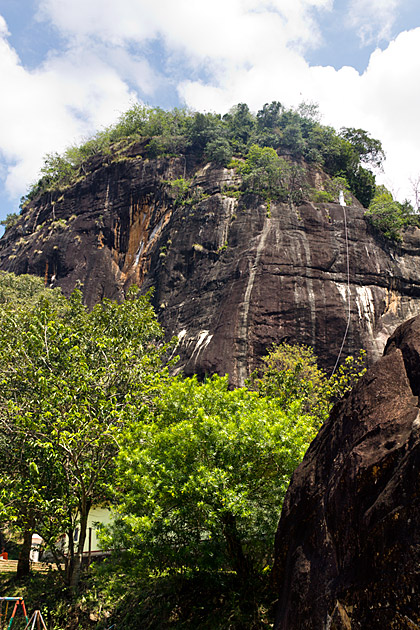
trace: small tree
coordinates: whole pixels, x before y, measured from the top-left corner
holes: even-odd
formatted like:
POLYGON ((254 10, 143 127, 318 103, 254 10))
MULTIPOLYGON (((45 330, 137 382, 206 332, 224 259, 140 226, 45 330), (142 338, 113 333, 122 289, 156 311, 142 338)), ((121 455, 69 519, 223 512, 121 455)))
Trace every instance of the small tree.
POLYGON ((401 203, 393 199, 392 193, 383 186, 378 186, 374 197, 365 215, 371 224, 381 231, 386 238, 395 241, 402 241, 402 232, 405 227, 418 224, 418 215, 414 213, 412 206, 408 201, 401 203))
POLYGON ((346 394, 365 371, 365 352, 361 350, 357 357, 348 357, 332 377, 328 377, 324 370, 318 367, 316 355, 311 347, 304 345, 282 343, 273 347, 269 354, 263 358, 263 366, 251 375, 248 385, 256 390, 263 396, 274 398, 282 409, 287 410, 291 404, 299 403, 302 413, 307 413, 317 418, 320 424, 326 420, 334 402, 346 394))
POLYGON ((340 136, 345 140, 349 142, 358 155, 362 163, 366 165, 370 165, 381 170, 383 162, 385 159, 385 154, 382 147, 382 143, 378 140, 370 137, 370 135, 364 129, 348 128, 343 127, 340 131, 340 136))
POLYGON ((10 213, 6 215, 5 219, 4 219, 0 221, 0 225, 4 226, 5 230, 6 231, 12 227, 16 224, 20 216, 16 213, 10 213))
POLYGON ((413 196, 414 206, 415 211, 418 213, 420 209, 420 174, 415 177, 409 179, 411 186, 413 196))
POLYGON ((277 400, 270 400, 244 388, 229 391, 227 378, 214 377, 200 385, 195 378, 174 381, 166 391, 155 401, 153 413, 145 413, 126 431, 124 446, 120 453, 118 479, 119 517, 105 542, 129 559, 129 564, 144 575, 164 575, 168 573, 210 571, 222 579, 225 572, 235 572, 244 588, 250 588, 253 578, 269 564, 279 510, 292 473, 301 460, 316 431, 316 419, 300 412, 299 404, 290 404, 286 413, 279 406, 277 400))
POLYGON ((254 192, 261 195, 266 199, 276 199, 281 200, 287 198, 286 183, 286 175, 289 171, 290 167, 284 159, 279 157, 274 149, 270 147, 261 147, 255 144, 251 146, 244 164, 240 166, 240 171, 242 175, 245 188, 250 191, 254 192))
POLYGON ((222 166, 226 166, 232 158, 232 150, 230 144, 226 138, 221 137, 211 141, 207 144, 205 153, 208 160, 218 165, 222 166))

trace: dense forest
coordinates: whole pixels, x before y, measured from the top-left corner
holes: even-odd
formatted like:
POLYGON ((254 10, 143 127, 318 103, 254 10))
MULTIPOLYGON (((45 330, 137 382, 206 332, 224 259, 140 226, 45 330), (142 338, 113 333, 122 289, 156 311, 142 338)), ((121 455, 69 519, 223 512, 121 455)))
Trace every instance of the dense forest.
POLYGON ((45 289, 41 279, 4 273, 0 276, 1 354, 0 505, 2 544, 19 555, 17 578, 2 579, 2 594, 24 593, 30 605, 41 607, 49 628, 109 627, 114 622, 125 628, 269 628, 272 599, 269 584, 275 528, 290 478, 335 400, 345 393, 363 371, 363 356, 348 359, 332 377, 326 377, 310 348, 284 344, 273 348, 264 360, 262 369, 251 376, 247 386, 230 392, 226 378, 214 376, 204 381, 171 375, 171 365, 176 363, 176 339, 166 345, 148 297, 139 297, 134 287, 122 305, 105 300, 89 312, 83 305, 79 290, 66 300, 58 289, 45 289), (114 522, 101 531, 102 546, 113 551, 106 560, 83 567, 82 554, 89 511, 98 505, 111 508, 114 522), (44 575, 30 575, 29 552, 34 531, 44 539, 44 553, 49 552, 59 569, 44 575), (56 543, 65 535, 70 543, 65 550, 56 543))

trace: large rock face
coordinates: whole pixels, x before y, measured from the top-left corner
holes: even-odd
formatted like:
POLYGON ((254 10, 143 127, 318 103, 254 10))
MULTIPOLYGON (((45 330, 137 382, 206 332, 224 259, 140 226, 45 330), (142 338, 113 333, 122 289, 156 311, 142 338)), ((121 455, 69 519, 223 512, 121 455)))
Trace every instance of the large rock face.
POLYGON ((367 372, 347 399, 335 407, 329 420, 323 427, 294 475, 287 494, 276 538, 276 558, 272 576, 280 598, 275 630, 355 630, 411 629, 420 627, 420 422, 419 407, 420 381, 420 316, 402 325, 389 340, 383 357, 367 372))
MULTIPOLYGON (((273 203, 269 213, 259 197, 245 194, 239 200, 225 191, 236 179, 235 171, 208 166, 200 168, 184 158, 141 159, 142 145, 134 145, 115 161, 91 160, 85 177, 62 192, 46 193, 27 206, 17 224, 0 240, 0 269, 41 275, 48 284, 60 286, 69 294, 79 280, 83 284, 86 303, 91 306, 104 296, 119 299, 130 284, 138 283, 144 291, 154 286, 154 303, 168 335, 179 335, 180 367, 188 373, 229 373, 233 384, 241 384, 272 342, 289 341, 312 345, 326 368, 333 368, 346 331, 350 306, 350 322, 344 345, 344 356, 365 347, 371 359, 378 357, 392 328, 420 311, 420 231, 413 229, 403 247, 392 247, 371 232, 357 203, 346 209, 348 244, 343 209, 337 204, 305 203, 299 207, 273 203), (186 177, 192 181, 189 196, 186 200, 168 181, 186 177), (347 268, 350 291, 348 295, 347 268)), ((308 177, 313 185, 323 174, 311 172, 308 177)))

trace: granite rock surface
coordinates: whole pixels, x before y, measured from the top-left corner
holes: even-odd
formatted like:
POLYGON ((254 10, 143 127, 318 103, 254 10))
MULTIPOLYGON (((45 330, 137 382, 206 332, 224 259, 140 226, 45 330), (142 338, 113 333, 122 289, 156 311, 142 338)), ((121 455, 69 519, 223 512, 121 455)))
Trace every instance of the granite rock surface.
MULTIPOLYGON (((270 209, 258 195, 234 193, 240 183, 234 170, 198 165, 184 156, 143 160, 141 144, 135 144, 116 158, 93 158, 87 166, 85 175, 64 190, 44 193, 25 207, 18 221, 0 240, 0 269, 43 276, 47 285, 60 286, 67 295, 81 282, 86 303, 91 307, 103 297, 121 300, 127 287, 136 282, 143 292, 154 287, 153 302, 168 336, 178 335, 179 368, 188 374, 229 373, 233 385, 241 385, 273 342, 295 342, 313 345, 323 367, 331 370, 343 345, 343 357, 366 348, 370 361, 379 357, 390 333, 396 325, 420 312, 420 230, 412 228, 401 245, 392 245, 371 229, 358 202, 343 209, 339 204, 307 202, 299 205, 272 202, 270 209), (189 192, 182 197, 173 182, 181 178, 190 182, 189 192)), ((316 185, 323 176, 321 172, 308 171, 309 184, 316 185)))
POLYGON ((273 572, 273 582, 279 598, 275 630, 384 630, 406 630, 420 627, 420 413, 418 396, 420 392, 420 316, 401 325, 388 341, 383 357, 371 367, 346 399, 335 406, 329 419, 311 445, 302 463, 294 473, 285 501, 276 537, 276 556, 273 572))

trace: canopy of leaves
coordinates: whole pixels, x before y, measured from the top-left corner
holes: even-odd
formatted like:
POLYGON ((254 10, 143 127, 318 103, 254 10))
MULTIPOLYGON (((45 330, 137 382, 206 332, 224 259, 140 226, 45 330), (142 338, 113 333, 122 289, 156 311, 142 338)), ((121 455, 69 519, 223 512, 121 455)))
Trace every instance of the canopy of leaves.
POLYGON ((5 228, 5 232, 6 231, 12 227, 17 223, 19 216, 17 213, 8 213, 5 218, 0 221, 0 225, 1 225, 5 228))
POLYGON ((45 287, 44 281, 41 278, 27 274, 23 274, 19 276, 8 272, 0 271, 0 309, 18 310, 22 308, 29 311, 46 298, 58 308, 66 309, 67 305, 67 301, 62 294, 60 289, 52 289, 45 287))
POLYGON ((301 406, 301 412, 315 416, 320 424, 326 420, 334 402, 346 394, 365 371, 365 354, 362 350, 358 357, 348 357, 335 373, 330 377, 319 367, 312 347, 283 343, 274 347, 267 356, 263 358, 263 365, 250 376, 249 385, 263 396, 267 396, 275 399, 281 408, 287 410, 291 401, 298 401, 301 406))
MULTIPOLYGON (((196 626, 213 630, 222 628, 265 627, 258 599, 272 560, 273 540, 280 509, 290 479, 335 398, 345 393, 362 371, 361 359, 348 359, 332 379, 319 369, 311 348, 281 344, 265 358, 263 369, 250 380, 255 392, 244 387, 230 392, 227 378, 215 376, 201 384, 194 378, 170 377, 162 367, 162 332, 147 298, 137 296, 134 290, 121 305, 105 300, 88 313, 77 290, 68 302, 59 292, 45 289, 39 279, 2 274, 0 278, 0 387, 0 515, 19 532, 37 530, 51 546, 57 558, 66 560, 66 584, 73 584, 83 540, 81 533, 77 549, 73 541, 74 528, 81 525, 92 504, 113 505, 115 516, 114 526, 103 534, 103 544, 116 550, 111 573, 93 587, 95 595, 112 581, 124 603, 136 596, 143 602, 131 627, 160 628, 178 616, 185 593, 201 593, 195 614, 196 626), (218 620, 202 597, 210 592, 226 615, 218 620), (55 545, 58 536, 68 535, 69 555, 61 556, 55 545)), ((185 609, 195 609, 190 600, 185 609)), ((177 183, 181 192, 185 182, 177 183)))
POLYGON ((242 175, 245 189, 249 191, 254 192, 270 199, 283 199, 287 196, 285 187, 287 174, 289 167, 288 163, 282 158, 280 158, 274 149, 270 147, 260 147, 255 144, 250 147, 246 160, 240 167, 240 171, 242 175))
POLYGON ((227 378, 215 376, 201 385, 195 378, 174 380, 164 394, 156 400, 152 413, 130 427, 119 460, 119 517, 106 544, 117 548, 146 572, 164 573, 185 570, 235 571, 242 579, 249 579, 254 571, 261 571, 269 561, 280 507, 292 473, 301 460, 316 431, 316 422, 314 418, 301 412, 299 403, 290 403, 286 414, 275 400, 270 400, 244 388, 229 391, 227 378))
POLYGON ((402 241, 404 228, 414 225, 420 225, 419 216, 408 201, 401 203, 393 199, 393 194, 383 186, 377 186, 375 195, 365 214, 369 222, 383 234, 388 239, 395 241, 402 241))
MULTIPOLYGON (((83 305, 80 291, 75 291, 69 302, 44 297, 31 308, 11 308, 9 296, 7 306, 1 310, 2 324, 0 335, 0 425, 4 449, 0 458, 0 471, 4 516, 22 530, 35 528, 54 551, 57 538, 64 533, 72 532, 77 522, 86 518, 91 506, 109 501, 112 493, 109 483, 113 473, 119 435, 128 418, 149 400, 161 363, 163 348, 156 345, 163 335, 147 297, 137 297, 134 290, 121 305, 105 300, 89 313, 83 305)), ((70 547, 70 557, 65 558, 70 582, 72 551, 70 547)), ((23 279, 30 286, 29 278, 23 279)))

